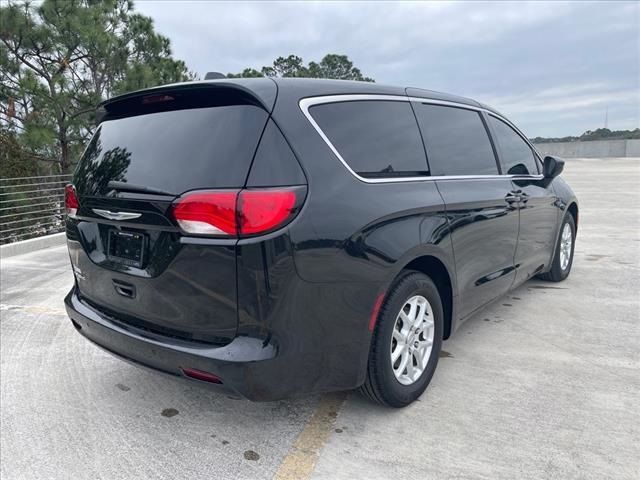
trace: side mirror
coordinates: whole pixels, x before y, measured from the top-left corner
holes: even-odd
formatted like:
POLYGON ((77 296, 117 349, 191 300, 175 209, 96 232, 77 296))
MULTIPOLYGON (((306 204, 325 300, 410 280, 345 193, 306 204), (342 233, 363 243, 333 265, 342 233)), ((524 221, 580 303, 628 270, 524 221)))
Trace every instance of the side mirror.
POLYGON ((565 163, 563 159, 557 157, 551 156, 546 156, 544 159, 543 174, 545 178, 552 179, 560 175, 564 168, 565 163))

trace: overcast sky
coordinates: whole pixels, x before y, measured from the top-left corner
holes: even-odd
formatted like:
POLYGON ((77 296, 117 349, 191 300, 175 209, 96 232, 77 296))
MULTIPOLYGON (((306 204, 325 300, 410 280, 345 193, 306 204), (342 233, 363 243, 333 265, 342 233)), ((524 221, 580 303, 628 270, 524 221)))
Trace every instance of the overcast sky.
POLYGON ((517 123, 528 136, 565 136, 604 126, 606 108, 610 129, 638 128, 640 120, 640 2, 625 2, 441 3, 326 2, 257 3, 153 0, 137 0, 136 9, 154 19, 157 30, 170 38, 175 56, 186 61, 189 68, 203 77, 207 71, 238 72, 247 67, 261 68, 280 56, 295 54, 307 61, 318 61, 327 53, 347 54, 364 73, 380 83, 428 88, 471 97, 497 108, 517 123))

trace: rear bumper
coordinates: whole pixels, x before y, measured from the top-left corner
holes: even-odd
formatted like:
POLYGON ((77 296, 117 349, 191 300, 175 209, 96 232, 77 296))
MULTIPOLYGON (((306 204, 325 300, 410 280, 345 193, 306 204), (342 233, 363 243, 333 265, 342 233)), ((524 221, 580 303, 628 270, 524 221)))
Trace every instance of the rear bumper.
MULTIPOLYGON (((368 283, 354 284, 339 283, 317 284, 303 281, 280 263, 278 267, 279 276, 270 276, 268 282, 247 281, 245 273, 240 275, 239 326, 237 335, 226 345, 220 346, 177 338, 142 329, 90 305, 74 287, 65 299, 67 312, 80 334, 111 353, 130 362, 178 376, 184 376, 182 369, 189 368, 211 373, 221 378, 224 386, 251 400, 270 401, 311 393, 353 389, 364 383, 371 335, 368 326, 372 297, 378 289, 368 283), (255 285, 268 285, 270 289, 256 292, 255 285)), ((243 263, 239 269, 242 273, 245 268, 243 263)))
POLYGON ((185 376, 181 368, 190 368, 212 373, 222 379, 222 385, 201 381, 201 383, 232 390, 251 400, 260 401, 275 400, 289 395, 288 389, 282 387, 279 377, 280 364, 276 346, 256 338, 238 337, 227 345, 219 347, 173 339, 142 330, 135 329, 112 318, 108 318, 89 306, 80 299, 75 286, 64 299, 67 312, 78 332, 86 338, 116 356, 133 363, 178 376, 185 376))

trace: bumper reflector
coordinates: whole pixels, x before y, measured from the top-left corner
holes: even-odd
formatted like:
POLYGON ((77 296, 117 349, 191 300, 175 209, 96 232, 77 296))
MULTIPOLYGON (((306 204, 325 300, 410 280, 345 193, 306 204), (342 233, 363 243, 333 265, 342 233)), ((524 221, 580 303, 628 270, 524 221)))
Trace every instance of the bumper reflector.
POLYGON ((380 310, 382 306, 383 300, 384 302, 385 292, 380 293, 376 299, 371 315, 368 327, 369 331, 373 331, 375 327, 380 310))
POLYGON ((212 383, 221 384, 223 383, 220 377, 214 374, 207 372, 191 368, 180 368, 185 376, 199 380, 208 382, 212 383))

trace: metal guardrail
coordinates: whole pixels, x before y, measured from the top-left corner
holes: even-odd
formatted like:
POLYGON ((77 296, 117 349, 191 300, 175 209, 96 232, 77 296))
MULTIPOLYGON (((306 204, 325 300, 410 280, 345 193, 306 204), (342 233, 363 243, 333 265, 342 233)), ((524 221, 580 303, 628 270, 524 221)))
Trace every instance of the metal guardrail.
POLYGON ((70 182, 71 174, 29 177, 0 178, 0 245, 26 239, 60 232, 64 230, 64 186, 70 182))

